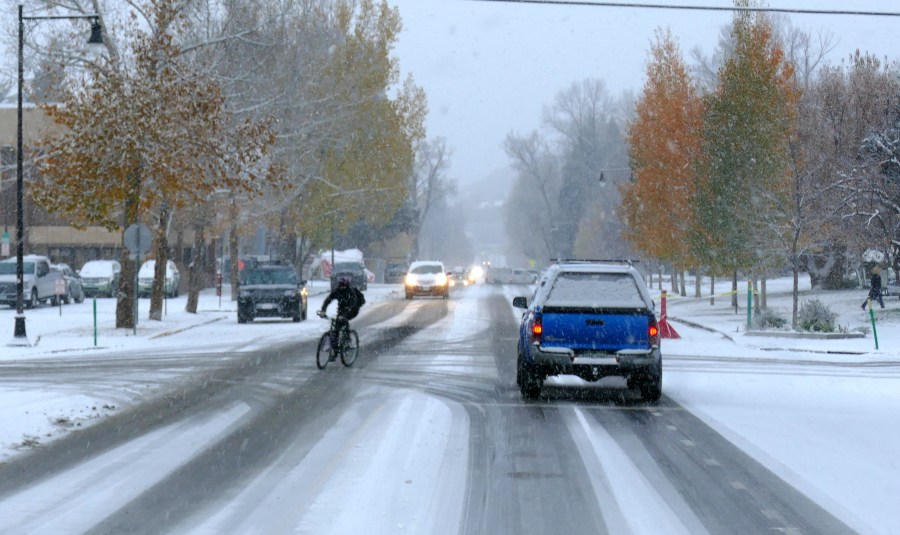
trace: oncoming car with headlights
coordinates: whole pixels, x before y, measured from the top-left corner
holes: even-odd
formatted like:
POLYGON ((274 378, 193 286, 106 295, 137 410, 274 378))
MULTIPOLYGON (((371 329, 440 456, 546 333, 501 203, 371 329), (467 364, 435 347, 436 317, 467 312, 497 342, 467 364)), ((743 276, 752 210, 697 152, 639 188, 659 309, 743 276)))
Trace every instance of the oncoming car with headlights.
POLYGON ((300 280, 293 268, 289 265, 260 263, 243 271, 240 278, 237 317, 239 323, 245 323, 259 317, 273 317, 290 318, 295 322, 307 319, 308 293, 305 280, 300 280))
POLYGON ((415 261, 410 264, 405 280, 405 293, 406 299, 411 299, 415 296, 423 295, 428 296, 441 297, 445 299, 449 298, 449 285, 448 274, 442 262, 438 261, 415 261))

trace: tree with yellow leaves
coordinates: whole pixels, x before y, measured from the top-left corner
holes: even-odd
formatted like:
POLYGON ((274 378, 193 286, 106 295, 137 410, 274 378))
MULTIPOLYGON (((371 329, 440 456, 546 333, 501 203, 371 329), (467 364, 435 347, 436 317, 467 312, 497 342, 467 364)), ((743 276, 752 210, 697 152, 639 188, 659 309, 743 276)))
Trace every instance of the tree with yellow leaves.
MULTIPOLYGON (((777 238, 774 230, 783 226, 789 210, 791 187, 788 145, 796 130, 797 103, 799 92, 794 79, 794 69, 774 33, 768 14, 756 11, 737 11, 732 28, 735 48, 720 70, 718 88, 707 98, 703 137, 704 157, 700 160, 701 170, 694 206, 695 228, 693 248, 711 266, 731 273, 735 290, 737 271, 760 268, 764 259, 771 258, 771 246, 777 238)), ((736 0, 737 7, 752 7, 750 0, 736 0)))

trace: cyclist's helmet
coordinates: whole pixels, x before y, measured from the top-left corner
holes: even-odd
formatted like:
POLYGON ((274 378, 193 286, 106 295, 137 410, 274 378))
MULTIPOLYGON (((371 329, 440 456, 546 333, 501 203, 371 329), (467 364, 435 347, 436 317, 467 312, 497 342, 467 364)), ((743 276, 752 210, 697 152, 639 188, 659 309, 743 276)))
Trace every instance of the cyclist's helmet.
POLYGON ((350 283, 350 279, 345 276, 343 276, 339 278, 338 283, 338 287, 344 288, 349 287, 350 283))

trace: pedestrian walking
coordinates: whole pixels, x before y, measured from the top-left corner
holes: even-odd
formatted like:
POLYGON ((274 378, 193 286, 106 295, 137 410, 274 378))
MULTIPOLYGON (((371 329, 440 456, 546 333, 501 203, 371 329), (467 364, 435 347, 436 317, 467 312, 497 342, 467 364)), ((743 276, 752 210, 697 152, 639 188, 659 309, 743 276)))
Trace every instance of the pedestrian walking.
POLYGON ((863 302, 862 309, 865 310, 868 302, 877 300, 881 308, 885 308, 882 293, 882 280, 880 274, 880 266, 876 266, 872 268, 872 273, 869 292, 866 301, 863 302))

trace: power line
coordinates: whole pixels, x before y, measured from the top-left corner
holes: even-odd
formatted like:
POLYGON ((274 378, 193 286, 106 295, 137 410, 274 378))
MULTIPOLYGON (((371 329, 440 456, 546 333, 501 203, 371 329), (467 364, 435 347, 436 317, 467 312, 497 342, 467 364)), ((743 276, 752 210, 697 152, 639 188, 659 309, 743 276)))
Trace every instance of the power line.
POLYGON ((894 17, 900 17, 900 12, 863 11, 855 10, 838 10, 791 8, 759 7, 717 6, 673 5, 642 3, 620 3, 610 2, 567 0, 469 0, 467 1, 531 4, 558 5, 593 7, 611 7, 651 9, 688 10, 696 11, 753 12, 765 12, 795 14, 875 16, 894 17))

